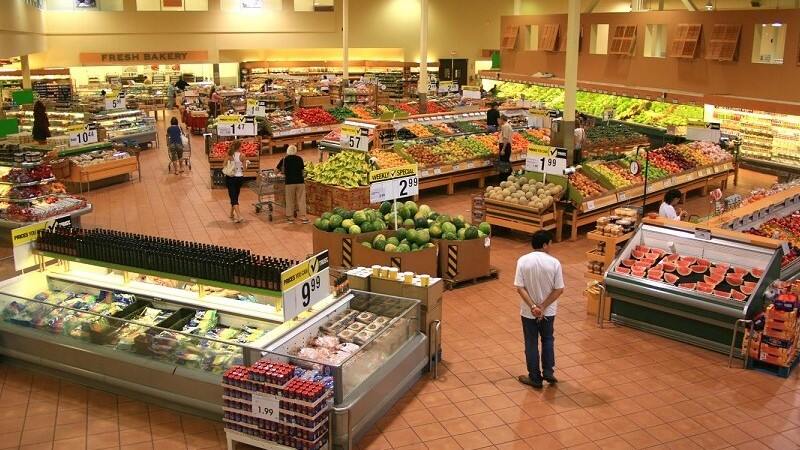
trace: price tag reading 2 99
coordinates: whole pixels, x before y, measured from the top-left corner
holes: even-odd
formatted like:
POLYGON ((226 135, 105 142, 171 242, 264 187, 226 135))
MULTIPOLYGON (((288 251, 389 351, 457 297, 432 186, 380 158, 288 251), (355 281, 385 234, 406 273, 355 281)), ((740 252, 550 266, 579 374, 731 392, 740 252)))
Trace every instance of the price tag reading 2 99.
POLYGON ((299 263, 281 274, 284 322, 290 320, 328 296, 330 292, 329 260, 328 251, 326 250, 299 263))

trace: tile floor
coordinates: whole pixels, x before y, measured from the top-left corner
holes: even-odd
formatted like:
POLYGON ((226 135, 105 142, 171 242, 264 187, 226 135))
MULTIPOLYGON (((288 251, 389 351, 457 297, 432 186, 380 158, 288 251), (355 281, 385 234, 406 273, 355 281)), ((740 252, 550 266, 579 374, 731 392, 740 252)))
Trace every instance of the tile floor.
MULTIPOLYGON (((535 391, 517 383, 514 377, 525 371, 517 298, 511 285, 516 258, 530 250, 525 236, 501 232, 493 241, 492 264, 500 268, 500 279, 445 293, 443 335, 444 366, 438 380, 423 379, 358 443, 359 449, 554 449, 559 448, 800 449, 800 387, 797 374, 786 380, 759 373, 728 368, 725 356, 626 328, 597 328, 585 314, 583 253, 591 246, 586 240, 556 244, 554 254, 562 260, 567 287, 556 319, 557 386, 535 391)), ((0 364, 0 449, 212 449, 225 447, 221 424, 0 364)), ((100 189, 87 194, 96 210, 85 218, 83 224, 249 248, 257 252, 299 258, 310 252, 309 226, 292 226, 255 215, 250 204, 257 198, 252 191, 243 190, 242 203, 248 222, 236 225, 228 222, 226 191, 209 189, 209 173, 199 138, 194 138, 193 173, 181 176, 166 174, 167 158, 164 147, 142 152, 143 180, 100 189)), ((463 185, 453 197, 441 191, 426 191, 422 198, 436 209, 451 214, 469 214, 469 194, 477 190, 463 185)), ((737 190, 770 183, 769 177, 747 173, 737 190)), ((706 200, 695 197, 687 206, 698 213, 707 207, 706 200)), ((263 157, 262 164, 274 166, 280 156, 263 157)), ((317 158, 315 150, 301 151, 305 158, 317 158)))

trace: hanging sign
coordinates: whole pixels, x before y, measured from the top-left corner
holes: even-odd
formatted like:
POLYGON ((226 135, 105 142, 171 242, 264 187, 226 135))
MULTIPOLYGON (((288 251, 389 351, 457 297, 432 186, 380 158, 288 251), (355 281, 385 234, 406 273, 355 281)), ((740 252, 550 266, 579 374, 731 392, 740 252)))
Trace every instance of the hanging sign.
POLYGON ((415 164, 410 164, 397 167, 376 170, 369 172, 370 198, 370 203, 379 203, 385 201, 391 201, 401 198, 415 196, 419 194, 419 189, 418 166, 415 164))
POLYGON ((246 108, 246 114, 251 115, 257 117, 265 117, 267 113, 267 100, 247 99, 246 108))
POLYGON ((222 115, 217 117, 217 136, 231 136, 240 137, 253 136, 257 135, 257 125, 253 116, 249 116, 234 114, 230 115, 222 115))
POLYGON ((368 151, 369 147, 369 128, 361 127, 349 124, 342 124, 340 131, 340 144, 343 149, 354 149, 364 151, 368 151))
POLYGON ((550 174, 562 175, 567 166, 567 154, 566 149, 541 145, 530 144, 528 148, 525 166, 525 170, 550 174))
POLYGON ((281 273, 281 286, 283 302, 284 320, 287 321, 292 319, 328 296, 330 292, 329 257, 327 249, 301 262, 297 265, 281 273))
POLYGON ((84 125, 76 125, 68 127, 69 147, 77 147, 98 142, 98 134, 95 124, 88 124, 84 125))

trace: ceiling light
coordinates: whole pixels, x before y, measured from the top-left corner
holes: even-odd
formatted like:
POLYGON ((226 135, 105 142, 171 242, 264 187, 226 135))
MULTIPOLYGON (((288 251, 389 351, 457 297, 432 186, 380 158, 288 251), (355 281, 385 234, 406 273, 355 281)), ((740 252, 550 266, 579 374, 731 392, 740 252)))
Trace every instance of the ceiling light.
POLYGON ((771 26, 776 27, 781 27, 784 25, 781 23, 776 22, 771 24, 773 25, 771 26))
POLYGON ((707 0, 706 4, 705 5, 705 9, 708 11, 712 11, 714 8, 714 4, 713 6, 712 0, 707 0))

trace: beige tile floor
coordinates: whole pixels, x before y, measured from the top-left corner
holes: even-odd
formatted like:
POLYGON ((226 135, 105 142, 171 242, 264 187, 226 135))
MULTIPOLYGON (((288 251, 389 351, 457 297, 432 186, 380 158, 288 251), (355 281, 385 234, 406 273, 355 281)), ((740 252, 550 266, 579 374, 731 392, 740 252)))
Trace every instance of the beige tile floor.
MULTIPOLYGON (((554 254, 563 261, 566 288, 555 324, 558 386, 535 391, 517 383, 513 377, 525 371, 517 298, 511 285, 516 258, 530 250, 525 236, 500 232, 493 241, 492 264, 500 269, 499 279, 445 293, 443 335, 444 364, 439 380, 422 379, 358 444, 360 449, 554 449, 559 448, 800 449, 800 395, 797 371, 788 379, 728 367, 725 356, 619 326, 598 329, 585 313, 583 253, 591 246, 586 240, 556 244, 554 254)), ((0 449, 193 449, 225 447, 221 424, 0 364, 0 449)), ((264 215, 256 216, 250 204, 257 198, 250 190, 243 191, 242 202, 248 221, 237 225, 228 221, 226 191, 209 189, 209 170, 202 151, 194 151, 192 174, 178 176, 166 174, 167 155, 163 147, 142 152, 143 180, 100 189, 87 194, 96 209, 83 224, 248 248, 260 253, 299 258, 311 252, 310 227, 267 221, 264 215)), ((446 213, 469 215, 469 195, 478 189, 463 185, 453 197, 441 191, 424 191, 423 201, 446 213)), ((737 190, 770 183, 770 177, 747 173, 737 190)), ((686 207, 699 212, 708 206, 704 199, 694 198, 686 207)), ((264 157, 261 163, 274 166, 280 156, 264 157)), ((312 149, 300 152, 306 158, 318 157, 312 149)), ((194 149, 202 148, 199 138, 194 139, 194 149)))

